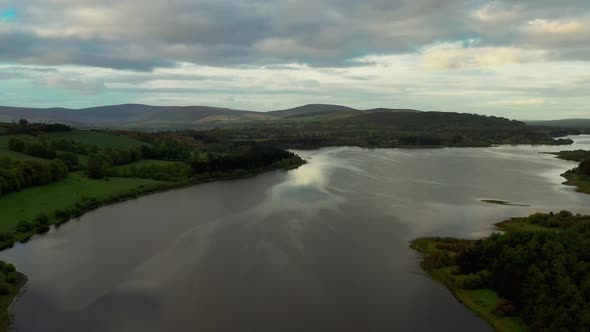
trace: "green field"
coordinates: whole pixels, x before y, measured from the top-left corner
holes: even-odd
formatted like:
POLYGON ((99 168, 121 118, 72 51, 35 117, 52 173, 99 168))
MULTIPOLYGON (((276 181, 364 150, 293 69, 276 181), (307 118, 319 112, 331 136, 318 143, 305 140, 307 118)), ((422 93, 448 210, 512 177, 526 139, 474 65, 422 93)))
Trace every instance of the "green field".
POLYGON ((90 145, 97 146, 101 148, 109 147, 114 148, 126 148, 139 147, 148 144, 132 138, 123 136, 88 130, 70 130, 72 131, 62 132, 47 133, 42 136, 52 139, 61 139, 78 142, 84 145, 90 145))
POLYGON ((21 220, 31 220, 41 213, 50 213, 58 209, 70 208, 84 197, 88 197, 105 198, 111 195, 121 194, 142 186, 147 188, 151 187, 155 187, 166 182, 147 179, 125 178, 110 178, 108 181, 104 180, 92 180, 84 176, 82 172, 75 172, 69 174, 68 178, 58 182, 45 186, 34 187, 28 188, 19 192, 8 194, 0 197, 0 211, 2 211, 2 219, 0 223, 0 232, 11 232, 15 230, 17 223, 21 220))
POLYGON ((41 158, 14 151, 8 149, 0 148, 0 157, 8 157, 17 160, 44 160, 41 158))
POLYGON ((165 166, 169 165, 186 164, 182 162, 172 161, 161 160, 149 159, 142 159, 142 160, 132 163, 124 165, 116 166, 111 167, 115 169, 122 170, 127 169, 133 166, 149 166, 153 165, 158 166, 165 166))
POLYGON ((505 221, 495 224, 498 228, 504 231, 525 231, 529 232, 538 231, 560 231, 560 228, 549 228, 534 224, 529 221, 528 218, 512 218, 505 221))
MULTIPOLYGON (((106 133, 87 130, 71 130, 73 131, 63 132, 45 133, 38 137, 42 137, 55 140, 62 139, 72 141, 85 145, 94 146, 101 148, 128 148, 139 147, 148 144, 132 138, 106 133)), ((4 155, 18 159, 36 159, 33 157, 27 156, 23 154, 14 154, 10 155, 10 152, 2 151, 1 150, 9 150, 9 140, 12 138, 17 138, 33 140, 37 137, 26 134, 10 135, 0 135, 0 156, 4 155)), ((78 158, 83 158, 80 154, 78 158)))
POLYGON ((468 307, 473 311, 481 316, 488 321, 492 322, 492 326, 498 331, 515 331, 513 332, 527 331, 527 329, 518 317, 499 317, 493 314, 492 312, 501 299, 496 292, 490 289, 484 289, 470 290, 458 289, 455 294, 456 297, 462 301, 464 305, 468 307))

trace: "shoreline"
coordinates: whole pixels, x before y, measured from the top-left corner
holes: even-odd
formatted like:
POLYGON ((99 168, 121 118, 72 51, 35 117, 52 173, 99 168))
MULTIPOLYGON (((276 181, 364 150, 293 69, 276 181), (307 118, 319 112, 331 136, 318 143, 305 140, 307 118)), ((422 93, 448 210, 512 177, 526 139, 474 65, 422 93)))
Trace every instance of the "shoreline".
MULTIPOLYGON (((83 199, 70 206, 69 211, 77 211, 73 214, 69 214, 62 217, 52 217, 50 221, 44 225, 38 225, 33 229, 27 232, 22 233, 17 231, 11 233, 12 238, 0 242, 0 251, 12 248, 17 242, 23 244, 27 242, 36 235, 42 235, 50 231, 52 226, 56 229, 62 225, 72 220, 80 218, 87 213, 106 206, 113 205, 146 196, 161 193, 188 188, 196 185, 218 181, 226 181, 252 178, 265 173, 273 171, 287 171, 296 169, 308 163, 300 158, 300 161, 289 165, 275 168, 271 166, 250 172, 238 173, 230 175, 200 179, 196 179, 189 181, 182 181, 158 184, 158 185, 146 188, 134 188, 127 191, 98 200, 97 198, 83 199)), ((10 288, 10 292, 4 296, 0 296, 0 332, 9 331, 12 321, 12 316, 10 310, 11 306, 18 300, 28 281, 27 276, 20 272, 14 271, 18 278, 17 282, 10 288)), ((56 210, 45 212, 52 215, 58 211, 56 210)))
MULTIPOLYGON (((477 289, 466 289, 456 285, 462 276, 457 266, 448 266, 443 268, 439 268, 431 265, 428 258, 444 252, 449 253, 453 256, 457 254, 449 248, 455 245, 468 246, 479 240, 431 237, 425 238, 418 238, 411 241, 409 247, 422 255, 422 259, 420 265, 426 275, 434 281, 442 284, 453 296, 460 303, 466 308, 490 325, 494 330, 499 332, 528 331, 527 327, 518 316, 506 316, 502 317, 494 314, 493 309, 503 300, 494 290, 485 288, 477 289)), ((512 218, 493 224, 501 231, 512 231, 521 227, 523 218, 512 218)))
MULTIPOLYGON (((518 316, 501 316, 495 315, 490 305, 490 297, 494 302, 499 303, 503 301, 493 289, 468 289, 460 287, 457 283, 463 275, 458 266, 448 266, 441 268, 434 266, 428 259, 439 254, 447 254, 452 258, 457 255, 456 248, 458 242, 463 246, 470 246, 481 239, 474 240, 432 237, 425 238, 418 238, 411 241, 409 247, 418 252, 422 255, 421 266, 425 273, 433 280, 444 285, 458 301, 475 314, 486 321, 495 331, 529 331, 527 327, 518 316)), ((527 217, 514 217, 509 219, 493 224, 498 231, 509 232, 527 231, 531 232, 540 231, 551 231, 551 229, 530 223, 527 217)), ((577 187, 576 192, 590 195, 590 181, 581 178, 573 169, 559 175, 567 180, 561 185, 577 187)), ((513 205, 509 202, 494 200, 481 200, 484 202, 503 205, 513 205)), ((557 155, 559 153, 546 153, 557 155)))
POLYGON ((581 180, 579 175, 573 172, 573 170, 569 170, 564 173, 560 175, 568 181, 566 181, 561 184, 568 186, 572 186, 577 188, 576 191, 582 193, 586 194, 590 194, 590 181, 587 181, 581 180))

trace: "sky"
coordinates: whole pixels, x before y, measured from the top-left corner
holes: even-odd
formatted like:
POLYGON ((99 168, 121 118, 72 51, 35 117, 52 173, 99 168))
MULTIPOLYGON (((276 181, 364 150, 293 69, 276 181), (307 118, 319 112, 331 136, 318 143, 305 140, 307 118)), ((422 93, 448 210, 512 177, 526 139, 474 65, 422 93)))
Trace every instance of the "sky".
POLYGON ((590 118, 590 0, 524 0, 520 1, 450 0, 63 0, 0 0, 0 105, 38 107, 59 106, 77 108, 111 104, 140 103, 159 105, 203 105, 262 111, 283 109, 309 103, 341 104, 357 108, 382 107, 477 113, 524 119, 590 118))

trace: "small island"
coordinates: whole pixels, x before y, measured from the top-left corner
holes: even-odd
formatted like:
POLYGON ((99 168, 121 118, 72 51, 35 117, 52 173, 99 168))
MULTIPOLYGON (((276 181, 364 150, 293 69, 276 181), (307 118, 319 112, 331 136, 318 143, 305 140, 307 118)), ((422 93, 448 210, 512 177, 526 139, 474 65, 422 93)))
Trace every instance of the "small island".
POLYGON ((496 224, 505 233, 497 233, 480 240, 470 240, 451 238, 423 238, 412 241, 410 247, 424 254, 421 266, 431 277, 445 285, 460 302, 484 319, 497 331, 583 331, 590 326, 590 267, 588 261, 590 254, 590 216, 574 215, 567 211, 546 214, 538 213, 525 218, 515 218, 496 224))
POLYGON ((526 207, 531 205, 525 204, 514 203, 507 201, 503 200, 489 199, 482 199, 481 201, 485 203, 491 204, 502 205, 513 206, 526 207))

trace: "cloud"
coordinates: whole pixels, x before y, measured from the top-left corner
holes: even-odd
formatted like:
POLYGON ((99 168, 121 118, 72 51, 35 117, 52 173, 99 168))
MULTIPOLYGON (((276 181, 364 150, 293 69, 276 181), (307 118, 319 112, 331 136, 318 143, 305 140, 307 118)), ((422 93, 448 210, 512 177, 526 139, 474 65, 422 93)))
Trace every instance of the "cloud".
MULTIPOLYGON (((351 65, 350 59, 377 54, 409 54, 435 43, 453 43, 476 38, 489 47, 524 48, 552 52, 555 59, 590 58, 590 51, 578 45, 584 38, 567 38, 558 45, 545 43, 538 37, 548 33, 557 36, 572 35, 578 30, 586 31, 590 5, 586 0, 565 0, 558 2, 547 0, 500 1, 474 0, 369 0, 360 2, 351 0, 300 1, 226 0, 153 0, 147 6, 144 0, 19 0, 12 10, 20 14, 10 21, 0 23, 0 61, 49 65, 71 64, 148 71, 177 62, 187 62, 205 65, 231 66, 250 65, 257 66, 290 63, 304 63, 318 67, 351 65)), ((0 9, 6 0, 0 0, 0 9)))
POLYGON ((20 0, 18 6, 23 15, 8 28, 0 29, 0 41, 3 45, 10 40, 22 40, 16 47, 20 52, 0 52, 0 60, 44 64, 78 64, 116 68, 150 70, 171 61, 218 65, 260 65, 298 62, 321 66, 345 64, 348 59, 374 52, 406 52, 417 46, 439 38, 452 39, 464 37, 464 33, 459 26, 449 25, 445 15, 459 19, 462 1, 456 0, 437 1, 375 0, 360 2, 350 0, 300 1, 279 0, 275 1, 247 0, 240 1, 214 0, 189 1, 185 0, 151 1, 148 7, 143 1, 133 0, 112 1, 108 0, 62 0, 58 1, 36 0, 20 0), (130 62, 124 60, 133 55, 130 62))
POLYGON ((510 64, 541 61, 547 58, 547 51, 526 50, 514 47, 486 47, 466 45, 463 43, 459 42, 457 43, 445 43, 439 44, 425 48, 422 53, 422 60, 424 68, 429 69, 452 69, 482 67, 493 67, 502 66, 510 64))
POLYGON ((588 87, 578 81, 590 68, 590 2, 586 0, 371 0, 298 0, 198 0, 41 0, 0 0, 0 15, 6 16, 7 8, 17 14, 10 19, 0 19, 0 89, 3 93, 2 103, 43 105, 53 101, 59 106, 90 106, 97 103, 146 102, 174 104, 208 104, 262 110, 288 107, 310 102, 349 104, 361 108, 384 106, 492 112, 499 114, 520 107, 537 108, 546 115, 562 103, 568 111, 580 113, 589 104, 588 87))
POLYGON ((72 77, 67 75, 59 74, 51 74, 46 77, 41 83, 51 88, 68 90, 77 94, 96 94, 104 92, 105 88, 104 83, 99 81, 86 78, 76 77, 72 77))
POLYGON ((487 24, 492 24, 494 25, 510 23, 514 22, 520 18, 523 13, 524 6, 522 4, 509 6, 502 3, 503 2, 494 1, 485 4, 479 8, 471 12, 470 16, 474 19, 480 22, 487 24))
POLYGON ((547 103, 547 100, 543 98, 527 98, 525 99, 517 99, 501 100, 491 101, 484 103, 484 105, 497 107, 498 106, 517 106, 515 107, 524 106, 539 106, 547 103))
MULTIPOLYGON (((590 42, 590 16, 581 18, 571 18, 554 20, 544 19, 535 19, 528 22, 522 29, 526 42, 540 48, 543 47, 558 52, 565 49, 566 52, 571 49, 578 49, 584 43, 590 42)), ((590 59, 590 52, 587 57, 590 59)))

